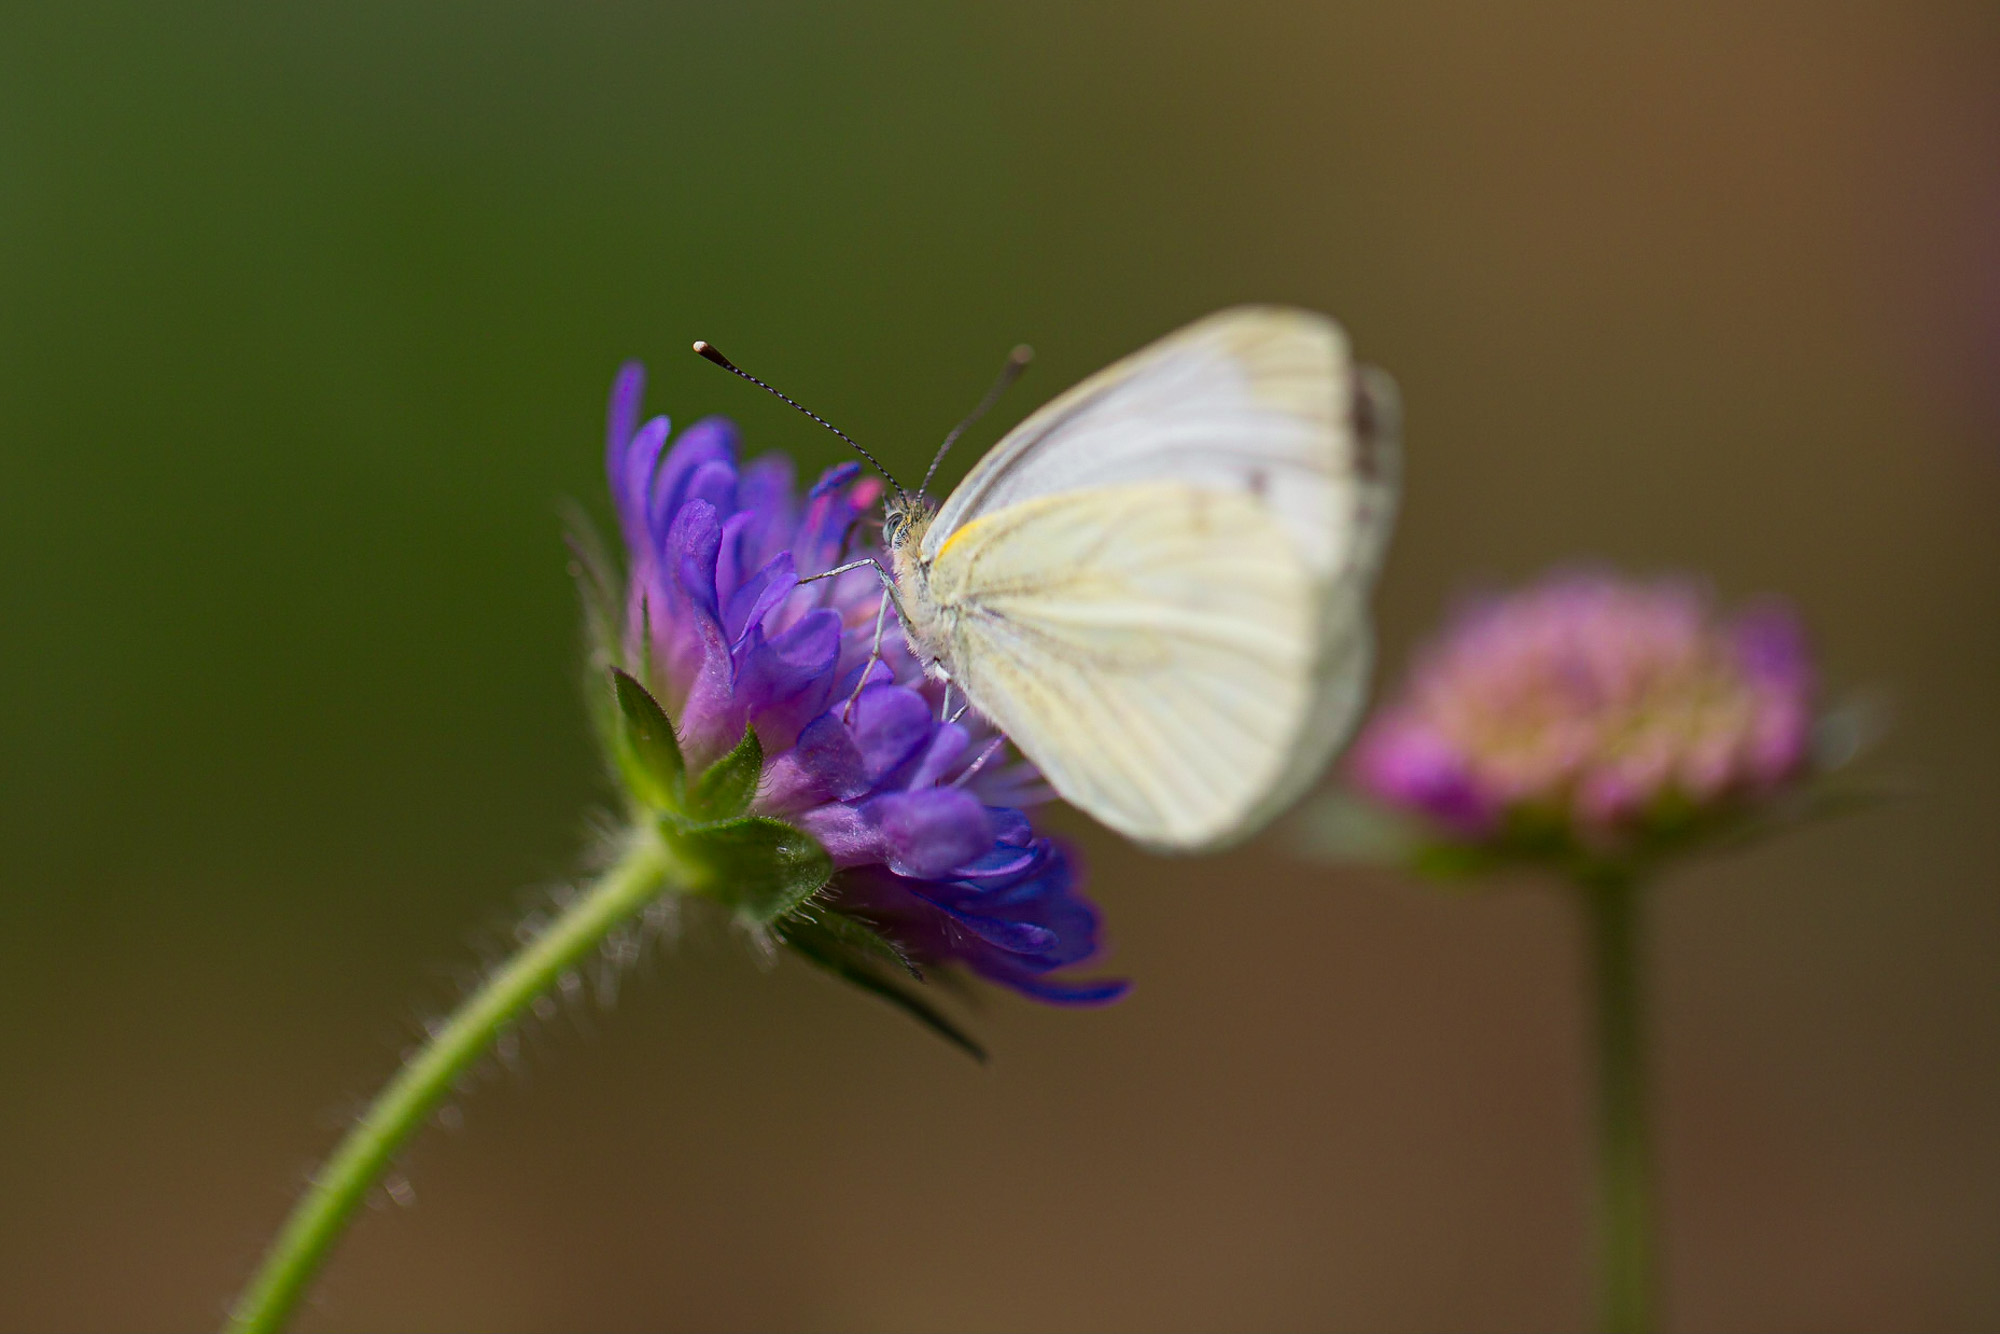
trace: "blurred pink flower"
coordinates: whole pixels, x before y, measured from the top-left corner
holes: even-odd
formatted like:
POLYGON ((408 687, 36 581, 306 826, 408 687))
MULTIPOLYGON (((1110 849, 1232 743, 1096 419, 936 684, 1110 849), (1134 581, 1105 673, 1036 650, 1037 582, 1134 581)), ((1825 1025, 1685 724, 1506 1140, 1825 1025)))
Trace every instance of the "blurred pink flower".
POLYGON ((1784 785, 1808 764, 1816 681, 1802 629, 1789 607, 1766 601, 1724 618, 1700 586, 1684 578, 1641 583, 1597 572, 1563 572, 1510 595, 1481 599, 1462 610, 1418 659, 1400 693, 1367 726, 1349 761, 1358 784, 1381 802, 1432 817, 1460 836, 1477 838, 1524 826, 1563 832, 1586 847, 1614 848, 1663 824, 1735 809, 1784 785))

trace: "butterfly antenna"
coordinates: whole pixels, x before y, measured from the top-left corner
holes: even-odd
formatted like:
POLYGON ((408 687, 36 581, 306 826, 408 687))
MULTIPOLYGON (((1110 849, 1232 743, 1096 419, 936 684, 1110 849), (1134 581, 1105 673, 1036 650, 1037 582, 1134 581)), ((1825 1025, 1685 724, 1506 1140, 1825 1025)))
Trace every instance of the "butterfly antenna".
POLYGON ((945 456, 961 436, 966 431, 993 407, 1003 393, 1021 375, 1035 354, 1030 346, 1023 344, 1015 347, 1010 353, 998 376, 972 411, 950 431, 938 450, 925 474, 917 492, 920 497, 926 492, 929 484, 945 456))
POLYGON ((703 340, 693 342, 693 350, 705 359, 766 391, 843 439, 883 475, 899 493, 909 494, 887 469, 866 449, 846 433, 772 386, 735 365, 711 344, 703 340))

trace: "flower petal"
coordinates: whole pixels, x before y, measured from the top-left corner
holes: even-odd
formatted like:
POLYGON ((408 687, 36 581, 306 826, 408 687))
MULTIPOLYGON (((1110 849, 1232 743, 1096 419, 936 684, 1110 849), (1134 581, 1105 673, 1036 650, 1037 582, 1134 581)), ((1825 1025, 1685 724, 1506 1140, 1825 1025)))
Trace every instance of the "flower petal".
MULTIPOLYGON (((751 628, 760 627, 768 612, 789 595, 798 582, 790 552, 781 552, 761 569, 737 586, 729 596, 722 620, 724 635, 735 645, 741 648, 751 628)), ((839 620, 835 616, 834 655, 838 653, 839 620)), ((729 548, 728 534, 725 530, 722 548, 729 548)), ((828 662, 821 670, 830 670, 832 663, 828 662)))
POLYGON ((834 613, 822 610, 810 614, 782 633, 767 640, 753 620, 747 633, 746 648, 737 658, 736 691, 753 717, 818 685, 822 688, 814 697, 814 711, 824 706, 827 678, 839 650, 840 622, 834 613))
POLYGON ((872 786, 911 757, 928 738, 932 723, 930 703, 918 692, 901 686, 872 685, 862 691, 855 702, 852 729, 855 743, 862 757, 865 772, 872 786))
MULTIPOLYGON (((1059 942, 1054 932, 1031 923, 989 917, 939 904, 959 926, 970 932, 981 941, 1012 954, 1040 954, 1059 942)), ((929 898, 919 885, 914 891, 921 897, 929 898)))
MULTIPOLYGON (((738 502, 745 514, 756 516, 762 522, 753 536, 760 542, 790 538, 793 516, 794 466, 788 455, 773 452, 760 456, 742 469, 738 491, 738 502)), ((752 556, 767 559, 774 551, 767 552, 760 547, 752 556)))
POLYGON ((651 539, 647 518, 646 496, 670 429, 669 419, 661 415, 652 419, 630 436, 617 452, 610 469, 612 496, 622 532, 636 562, 651 561, 656 546, 651 539))
POLYGON ((882 863, 885 837, 879 826, 864 816, 856 806, 835 802, 816 807, 794 816, 791 822, 814 836, 841 868, 882 863))
POLYGON ((719 516, 731 514, 735 507, 737 471, 733 463, 726 460, 712 460, 695 469, 687 478, 682 506, 692 501, 700 500, 712 505, 719 516))
POLYGON ((951 769, 963 755, 969 744, 969 738, 964 728, 956 724, 939 725, 901 785, 913 789, 929 788, 936 785, 951 769))
POLYGON ((607 470, 616 484, 626 447, 634 433, 643 396, 645 374, 643 365, 635 359, 622 364, 615 378, 607 407, 607 470))
POLYGON ((1003 970, 996 974, 987 974, 989 980, 999 982, 1035 999, 1053 1004, 1078 1007, 1103 1005, 1122 999, 1132 988, 1128 979, 1104 979, 1074 983, 1011 970, 1003 970))
POLYGON ((778 813, 807 804, 833 800, 850 800, 865 794, 869 787, 861 756, 849 730, 835 712, 826 712, 802 729, 795 744, 767 766, 768 781, 760 794, 760 803, 768 803, 768 809, 778 813))
POLYGON ((697 422, 681 433, 653 476, 648 501, 647 516, 653 531, 659 534, 668 531, 688 495, 688 482, 703 466, 718 462, 733 465, 736 455, 736 434, 732 425, 720 418, 708 418, 697 422))
POLYGON ((970 862, 991 844, 991 825, 984 808, 972 795, 953 789, 932 789, 920 792, 890 792, 871 799, 861 808, 867 819, 882 832, 884 860, 895 873, 924 880, 941 877, 963 863, 970 862))
POLYGON ((715 578, 717 558, 721 539, 721 528, 715 507, 706 501, 694 500, 681 507, 674 520, 665 545, 665 551, 674 572, 676 585, 704 620, 703 634, 719 643, 723 639, 715 578))
POLYGON ((861 469, 860 462, 850 460, 827 468, 809 489, 808 496, 809 501, 817 501, 835 496, 861 469))
POLYGON ((1423 811, 1449 826, 1471 833, 1481 832, 1490 825, 1496 813, 1484 797, 1455 748, 1419 725, 1401 725, 1387 716, 1359 743, 1350 762, 1364 786, 1394 803, 1423 811))

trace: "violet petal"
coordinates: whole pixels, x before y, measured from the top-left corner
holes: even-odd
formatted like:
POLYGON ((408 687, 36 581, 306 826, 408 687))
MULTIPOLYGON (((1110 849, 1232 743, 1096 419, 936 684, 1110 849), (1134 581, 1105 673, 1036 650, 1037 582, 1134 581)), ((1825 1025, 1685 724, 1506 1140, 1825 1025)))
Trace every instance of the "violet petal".
POLYGON ((860 692, 854 706, 853 733, 871 783, 878 782, 912 755, 927 739, 932 723, 929 701, 914 690, 898 686, 872 685, 860 692))
POLYGON ((991 843, 991 826, 983 806, 969 794, 953 789, 933 789, 920 792, 890 792, 871 799, 861 808, 867 819, 882 831, 886 863, 898 874, 924 879, 943 877, 958 865, 972 861, 991 843))

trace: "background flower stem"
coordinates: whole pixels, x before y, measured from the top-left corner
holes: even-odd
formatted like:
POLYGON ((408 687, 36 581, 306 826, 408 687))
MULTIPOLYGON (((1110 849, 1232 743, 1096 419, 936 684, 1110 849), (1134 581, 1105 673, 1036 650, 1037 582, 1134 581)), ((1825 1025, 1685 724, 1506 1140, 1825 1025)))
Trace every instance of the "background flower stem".
POLYGON ((636 832, 614 865, 577 898, 542 932, 490 976, 395 1076, 313 1179, 235 1307, 228 1328, 237 1334, 281 1330, 364 1196, 412 1134, 444 1100, 458 1080, 532 1001, 599 946, 606 934, 644 908, 659 893, 674 868, 661 841, 649 832, 636 832))
POLYGON ((1601 1327, 1609 1334, 1643 1334, 1653 1328, 1653 1249, 1651 1231, 1651 1168, 1647 1121, 1641 968, 1642 890, 1636 875, 1616 871, 1590 876, 1580 886, 1591 935, 1598 1092, 1598 1136, 1597 1264, 1601 1327))

